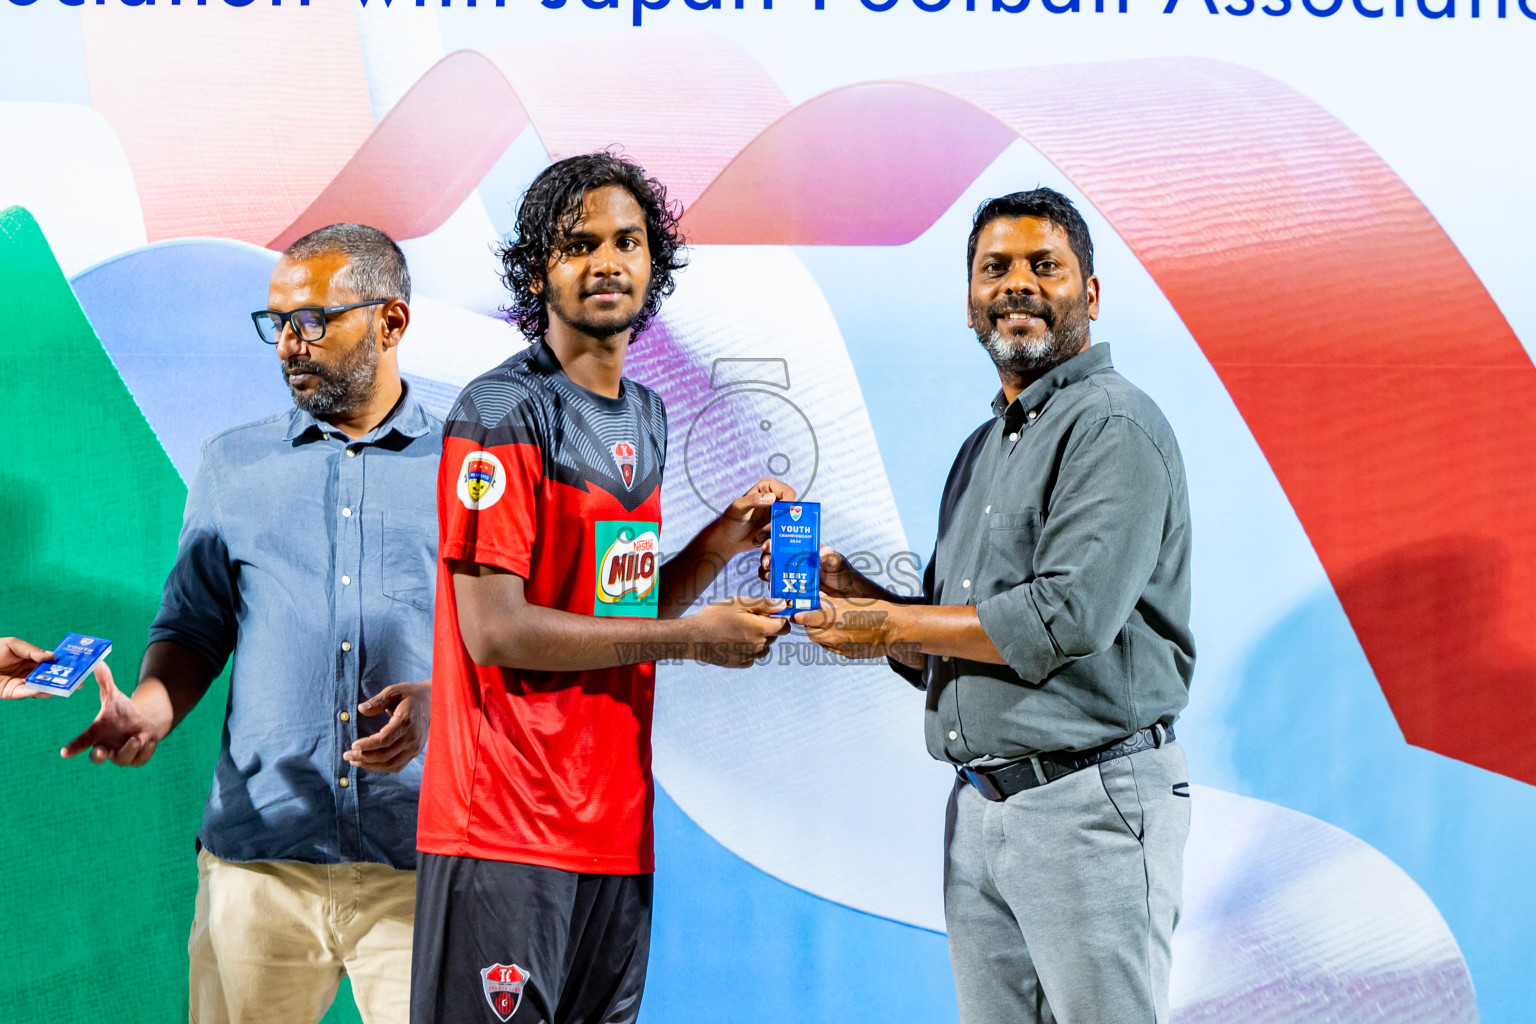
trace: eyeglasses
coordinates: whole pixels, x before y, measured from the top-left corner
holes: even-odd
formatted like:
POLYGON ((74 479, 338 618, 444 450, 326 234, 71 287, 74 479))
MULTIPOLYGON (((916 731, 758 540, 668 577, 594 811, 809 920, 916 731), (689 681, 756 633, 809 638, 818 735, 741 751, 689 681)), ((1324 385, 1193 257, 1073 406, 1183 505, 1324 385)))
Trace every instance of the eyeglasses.
POLYGON ((280 337, 285 324, 291 326, 297 336, 305 342, 317 342, 325 336, 327 323, 329 318, 357 308, 383 304, 394 300, 386 298, 333 307, 303 307, 286 312, 274 310, 254 311, 251 316, 261 340, 269 345, 276 345, 280 337))

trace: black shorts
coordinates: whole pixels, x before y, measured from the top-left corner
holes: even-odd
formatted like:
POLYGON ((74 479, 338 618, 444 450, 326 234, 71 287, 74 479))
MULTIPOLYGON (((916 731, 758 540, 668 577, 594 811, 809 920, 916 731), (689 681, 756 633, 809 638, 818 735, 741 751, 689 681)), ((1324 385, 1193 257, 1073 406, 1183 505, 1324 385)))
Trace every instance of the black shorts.
POLYGON ((527 1024, 632 1024, 638 1015, 648 962, 653 876, 584 874, 539 866, 420 853, 418 865, 411 990, 411 1024, 464 1024, 468 1022, 527 1024))

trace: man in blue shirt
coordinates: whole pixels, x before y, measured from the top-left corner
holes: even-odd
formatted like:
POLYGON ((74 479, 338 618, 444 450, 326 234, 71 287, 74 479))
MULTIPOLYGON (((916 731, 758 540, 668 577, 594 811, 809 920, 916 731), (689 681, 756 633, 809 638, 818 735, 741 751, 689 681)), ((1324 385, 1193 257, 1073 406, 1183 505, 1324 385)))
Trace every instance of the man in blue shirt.
POLYGON ((100 715, 62 754, 142 766, 234 655, 222 746, 198 839, 199 888, 191 939, 190 1008, 194 1022, 315 1022, 325 1013, 345 973, 367 1024, 407 1020, 415 879, 415 832, 422 749, 427 735, 436 545, 435 488, 443 421, 419 406, 399 376, 396 352, 409 323, 410 281, 404 257, 387 235, 363 225, 340 224, 307 235, 284 252, 271 277, 268 309, 252 315, 263 341, 275 345, 295 408, 208 438, 189 492, 178 552, 132 698, 103 683, 100 715))

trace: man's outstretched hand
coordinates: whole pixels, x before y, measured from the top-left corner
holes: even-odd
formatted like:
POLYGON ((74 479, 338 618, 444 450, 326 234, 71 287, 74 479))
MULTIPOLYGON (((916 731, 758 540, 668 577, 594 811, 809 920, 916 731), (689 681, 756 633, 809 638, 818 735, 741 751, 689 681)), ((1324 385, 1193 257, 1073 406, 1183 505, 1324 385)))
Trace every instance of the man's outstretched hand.
POLYGON ((358 739, 343 755, 344 760, 361 769, 391 773, 398 773, 422 750, 427 741, 431 712, 430 681, 418 683, 399 683, 388 686, 378 694, 357 706, 360 713, 371 716, 388 712, 390 719, 378 733, 358 739))
POLYGON ((14 637, 2 637, 0 641, 0 699, 22 699, 34 697, 49 697, 49 694, 37 692, 25 688, 25 678, 39 664, 53 659, 53 653, 14 637))
POLYGON ((101 708, 89 727, 61 750, 61 757, 71 758, 89 749, 92 763, 103 764, 109 759, 116 765, 136 767, 146 764, 153 755, 158 743, 169 730, 152 720, 149 715, 116 687, 109 667, 104 660, 93 668, 99 687, 101 708))

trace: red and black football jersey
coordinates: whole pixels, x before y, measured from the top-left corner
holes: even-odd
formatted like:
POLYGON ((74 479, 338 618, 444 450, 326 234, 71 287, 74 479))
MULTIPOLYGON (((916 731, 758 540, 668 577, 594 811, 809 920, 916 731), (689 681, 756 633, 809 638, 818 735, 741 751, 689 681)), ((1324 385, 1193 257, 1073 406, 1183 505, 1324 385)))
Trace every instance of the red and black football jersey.
POLYGON ((666 448, 666 413, 657 393, 626 378, 616 400, 595 394, 571 382, 548 347, 540 341, 467 385, 447 419, 438 490, 440 540, 434 646, 433 712, 419 807, 418 848, 429 853, 534 864, 587 873, 631 874, 653 871, 651 745, 655 665, 645 664, 579 672, 545 672, 475 665, 462 642, 449 563, 465 560, 522 575, 528 602, 583 615, 655 615, 660 573, 661 480, 666 448))

